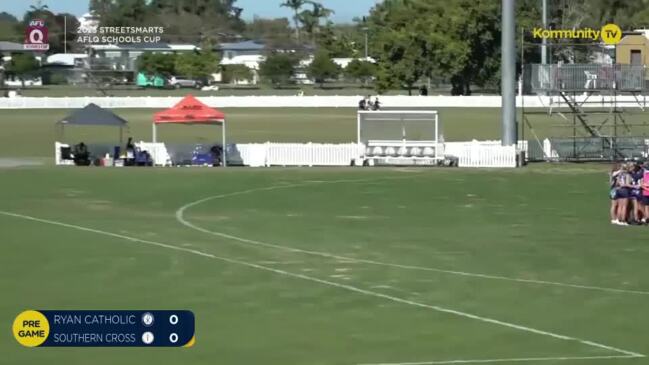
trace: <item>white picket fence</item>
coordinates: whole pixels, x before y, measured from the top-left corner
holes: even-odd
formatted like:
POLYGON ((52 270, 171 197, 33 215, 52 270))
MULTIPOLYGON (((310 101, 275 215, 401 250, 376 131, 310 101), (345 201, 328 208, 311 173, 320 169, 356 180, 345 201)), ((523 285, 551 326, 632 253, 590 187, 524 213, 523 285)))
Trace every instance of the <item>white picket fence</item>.
POLYGON ((482 146, 476 145, 466 147, 458 157, 459 158, 458 165, 462 167, 499 168, 507 167, 508 168, 513 168, 517 167, 517 151, 515 146, 482 146))
MULTIPOLYGON (((362 159, 365 149, 364 145, 355 143, 343 144, 295 143, 268 143, 258 144, 234 144, 227 147, 228 165, 241 165, 253 167, 286 166, 341 166, 362 165, 362 159)), ((517 155, 520 150, 527 147, 524 143, 519 146, 501 146, 499 141, 473 141, 469 142, 454 142, 446 143, 444 147, 444 155, 449 158, 457 158, 460 167, 493 168, 512 168, 517 167, 517 155)), ((138 142, 136 146, 149 152, 157 166, 171 166, 171 159, 164 143, 156 143, 138 142)), ((62 144, 55 142, 55 160, 57 165, 72 163, 61 159, 60 150, 62 144)))
MULTIPOLYGON (((105 108, 146 108, 161 109, 171 107, 181 100, 181 97, 144 97, 28 97, 0 98, 0 109, 69 109, 82 108, 90 103, 94 103, 105 108)), ((356 108, 359 100, 364 96, 236 96, 214 97, 198 97, 203 102, 212 107, 233 108, 318 107, 356 108)), ((439 96, 384 96, 380 98, 382 105, 389 108, 407 108, 478 107, 501 108, 501 96, 439 96)), ((524 96, 525 107, 560 107, 565 105, 556 97, 524 96)), ((638 101, 631 96, 617 96, 618 106, 638 107, 638 101)), ((601 101, 601 105, 597 103, 585 104, 584 107, 605 107, 609 101, 606 97, 593 97, 589 101, 601 101)), ((517 97, 517 106, 521 106, 523 102, 522 97, 517 97)))
POLYGON ((228 160, 230 164, 239 164, 256 167, 263 166, 349 166, 361 156, 364 150, 364 146, 353 143, 344 144, 294 143, 265 143, 263 144, 236 144, 228 148, 228 160))
POLYGON ((252 167, 263 167, 267 166, 268 142, 263 144, 237 144, 228 146, 227 155, 228 164, 241 165, 252 167))
POLYGON ((446 142, 444 152, 445 156, 454 156, 458 158, 459 167, 517 167, 518 161, 518 153, 522 151, 527 153, 528 149, 528 141, 519 141, 517 146, 502 146, 500 140, 486 141, 480 141, 475 140, 468 142, 446 142))
POLYGON ((156 142, 148 142, 141 141, 135 144, 135 146, 140 149, 148 152, 153 160, 154 164, 158 166, 171 166, 172 164, 171 158, 166 147, 164 143, 156 142))
MULTIPOLYGON (((231 163, 257 167, 264 166, 350 166, 353 162, 360 166, 365 149, 365 145, 352 143, 348 144, 326 144, 308 143, 304 144, 290 143, 265 143, 263 144, 238 144, 231 146, 228 150, 228 159, 231 163)), ((489 141, 483 142, 473 141, 471 142, 453 142, 445 144, 444 156, 457 158, 460 167, 491 167, 510 168, 517 167, 517 153, 520 149, 515 146, 506 147, 500 146, 500 141, 489 141)), ((522 143, 520 147, 526 147, 526 143, 522 143)))

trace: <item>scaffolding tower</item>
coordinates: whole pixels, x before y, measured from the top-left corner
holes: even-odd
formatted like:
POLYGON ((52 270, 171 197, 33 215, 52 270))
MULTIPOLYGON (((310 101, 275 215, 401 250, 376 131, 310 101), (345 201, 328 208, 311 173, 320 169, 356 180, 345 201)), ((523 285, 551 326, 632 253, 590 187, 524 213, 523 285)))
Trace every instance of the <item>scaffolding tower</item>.
POLYGON ((521 133, 524 140, 526 133, 531 133, 543 152, 543 159, 571 161, 617 161, 649 157, 649 117, 646 94, 648 82, 647 69, 644 65, 598 64, 532 64, 525 66, 527 90, 538 96, 539 107, 530 108, 523 105, 521 133), (536 132, 539 121, 544 119, 552 120, 551 129, 545 125, 547 139, 541 142, 536 132))

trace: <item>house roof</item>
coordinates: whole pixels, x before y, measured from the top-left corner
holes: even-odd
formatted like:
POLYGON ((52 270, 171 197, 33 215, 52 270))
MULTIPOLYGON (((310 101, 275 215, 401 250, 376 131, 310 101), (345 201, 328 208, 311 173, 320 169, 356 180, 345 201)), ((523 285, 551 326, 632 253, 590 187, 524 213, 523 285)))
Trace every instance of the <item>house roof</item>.
POLYGON ((229 50, 234 51, 261 51, 265 49, 264 44, 259 43, 255 41, 250 40, 246 41, 232 43, 223 43, 219 44, 217 48, 220 50, 225 51, 229 50))
POLYGON ((82 53, 79 54, 75 53, 57 53, 59 54, 54 54, 47 57, 46 64, 52 65, 73 66, 75 65, 75 60, 80 59, 87 58, 89 55, 82 53))
POLYGON ((19 43, 4 41, 0 41, 0 51, 10 52, 21 51, 25 51, 24 45, 19 43))
MULTIPOLYGON (((632 32, 627 32, 623 33, 623 37, 617 45, 626 45, 630 46, 637 45, 644 45, 649 43, 649 30, 636 30, 632 32)), ((609 49, 613 48, 614 49, 616 45, 607 45, 609 49)))
POLYGON ((629 34, 630 35, 635 34, 639 34, 643 35, 647 38, 649 38, 649 29, 635 29, 634 31, 629 34))
POLYGON ((221 65, 244 65, 254 70, 259 70, 259 64, 263 62, 266 57, 257 53, 256 55, 241 55, 230 58, 223 58, 220 62, 221 65))
POLYGON ((94 50, 111 51, 118 51, 122 50, 129 51, 194 51, 201 48, 191 44, 179 44, 157 43, 137 43, 135 44, 98 44, 90 45, 89 47, 94 50))
MULTIPOLYGON (((339 66, 343 68, 346 68, 353 60, 366 61, 364 62, 376 63, 376 60, 370 57, 366 58, 332 58, 332 61, 339 66)), ((314 58, 315 57, 311 56, 309 57, 301 60, 300 62, 300 66, 302 67, 306 67, 312 64, 314 58)))

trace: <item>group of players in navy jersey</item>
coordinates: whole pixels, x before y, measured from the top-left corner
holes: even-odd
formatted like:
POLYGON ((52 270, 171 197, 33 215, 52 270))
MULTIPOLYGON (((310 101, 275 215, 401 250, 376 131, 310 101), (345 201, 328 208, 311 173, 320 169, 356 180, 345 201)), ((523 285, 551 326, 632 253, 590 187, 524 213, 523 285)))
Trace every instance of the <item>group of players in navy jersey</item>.
POLYGON ((613 166, 610 176, 610 191, 611 203, 610 216, 612 224, 621 225, 625 226, 631 224, 639 225, 644 224, 649 224, 649 162, 644 164, 638 162, 632 163, 617 164, 613 166))

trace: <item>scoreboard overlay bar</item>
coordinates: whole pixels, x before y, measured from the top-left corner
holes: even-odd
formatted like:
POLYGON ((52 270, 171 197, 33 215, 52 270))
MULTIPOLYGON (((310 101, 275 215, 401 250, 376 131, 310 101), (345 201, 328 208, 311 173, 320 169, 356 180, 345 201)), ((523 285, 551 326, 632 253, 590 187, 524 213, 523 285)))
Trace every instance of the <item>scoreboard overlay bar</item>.
POLYGON ((191 347, 195 341, 195 318, 193 312, 186 310, 82 310, 78 311, 62 310, 28 310, 19 314, 14 321, 12 329, 15 339, 22 345, 28 347, 191 347))

